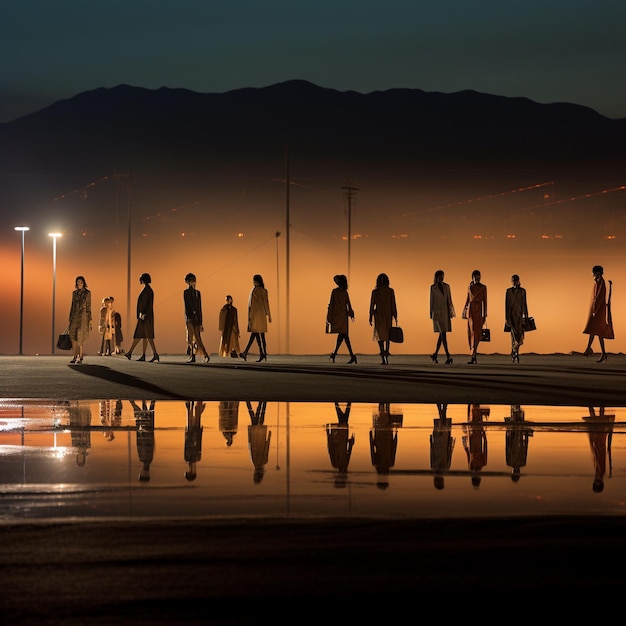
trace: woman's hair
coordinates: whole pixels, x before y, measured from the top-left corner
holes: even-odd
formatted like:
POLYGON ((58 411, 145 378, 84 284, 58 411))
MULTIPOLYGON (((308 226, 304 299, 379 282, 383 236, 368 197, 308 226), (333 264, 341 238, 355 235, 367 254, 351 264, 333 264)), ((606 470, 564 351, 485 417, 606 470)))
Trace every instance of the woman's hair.
POLYGON ((520 280, 520 279, 519 275, 515 274, 513 274, 511 278, 512 282, 519 282, 520 280))
POLYGON ((472 279, 478 276, 479 278, 481 275, 481 274, 480 270, 477 270, 477 269, 472 272, 472 279))
POLYGON ((255 282, 259 284, 259 286, 264 287, 264 282, 262 276, 259 274, 255 274, 253 277, 253 282, 255 282))
POLYGON ((598 273, 603 274, 603 267, 599 265, 597 265, 592 268, 592 273, 598 273))
POLYGON ((232 301, 233 299, 231 295, 226 295, 225 299, 228 300, 232 301))
POLYGON ((195 274, 191 273, 188 273, 185 277, 185 282, 188 283, 192 281, 196 281, 196 277, 195 274))
POLYGON ((389 277, 384 273, 382 273, 378 275, 376 282, 376 286, 387 286, 390 284, 389 277))
POLYGON ((146 273, 144 273, 139 277, 140 283, 147 284, 151 283, 151 278, 150 274, 146 273))
POLYGON ((443 278, 444 276, 444 271, 442 270, 437 270, 434 275, 433 284, 436 284, 438 280, 439 277, 443 278))
POLYGON ((335 275, 333 279, 339 288, 346 290, 348 289, 348 284, 347 277, 344 275, 335 275))
POLYGON ((83 284, 85 289, 87 289, 87 284, 85 279, 84 276, 77 276, 75 280, 75 287, 78 287, 78 281, 81 280, 82 280, 83 284))

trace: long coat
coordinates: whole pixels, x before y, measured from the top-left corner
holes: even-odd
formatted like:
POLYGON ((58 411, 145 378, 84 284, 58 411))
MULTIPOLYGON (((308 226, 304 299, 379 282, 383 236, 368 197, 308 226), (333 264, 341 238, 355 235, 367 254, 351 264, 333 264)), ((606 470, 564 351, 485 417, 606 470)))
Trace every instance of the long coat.
POLYGON ((251 289, 248 305, 248 324, 247 331, 254 333, 266 333, 268 328, 268 317, 271 317, 268 295, 268 291, 263 287, 256 285, 251 289))
POLYGON ((330 324, 330 332, 348 335, 348 318, 354 318, 354 312, 352 308, 349 296, 348 291, 339 287, 332 290, 328 306, 327 316, 327 320, 330 324))
POLYGON ((71 306, 69 316, 69 333, 72 340, 83 343, 88 339, 91 328, 92 317, 91 300, 91 293, 87 288, 73 290, 71 306))
POLYGON ((154 294, 153 290, 149 284, 145 284, 143 289, 140 293, 138 297, 136 310, 137 314, 137 322, 134 334, 134 338, 154 338, 154 314, 153 310, 154 294), (143 319, 139 318, 142 314, 143 319))
POLYGON ((439 284, 431 284, 430 293, 430 318, 432 319, 434 332, 438 333, 445 332, 451 332, 452 328, 451 323, 451 319, 456 316, 454 307, 452 302, 450 286, 446 283, 442 281, 440 290, 439 284))
POLYGON ((218 353, 221 356, 230 356, 233 349, 238 355, 240 351, 239 340, 240 333, 238 321, 238 313, 237 308, 229 304, 225 304, 221 309, 219 315, 218 325, 221 335, 218 353))
POLYGON ((183 291, 183 296, 186 322, 190 322, 195 327, 201 327, 203 323, 202 309, 201 292, 194 288, 189 287, 183 291))
POLYGON ((370 304, 369 316, 370 320, 374 319, 374 340, 385 341, 389 341, 389 331, 393 322, 393 318, 397 319, 397 310, 394 290, 387 285, 381 285, 372 290, 370 304))
POLYGON ((612 323, 609 323, 608 316, 606 285, 604 278, 601 276, 597 282, 594 280, 588 320, 583 331, 584 334, 596 335, 601 338, 614 339, 612 323))
POLYGON ((468 334, 469 348, 473 349, 480 343, 481 337, 481 332, 484 320, 487 316, 487 287, 480 282, 476 283, 472 282, 469 286, 464 309, 465 315, 468 321, 468 334))
POLYGON ((524 332, 522 322, 522 317, 528 317, 528 310, 527 305, 526 290, 521 287, 510 287, 506 290, 505 301, 505 318, 506 322, 510 327, 511 337, 513 344, 522 345, 524 340, 524 332))

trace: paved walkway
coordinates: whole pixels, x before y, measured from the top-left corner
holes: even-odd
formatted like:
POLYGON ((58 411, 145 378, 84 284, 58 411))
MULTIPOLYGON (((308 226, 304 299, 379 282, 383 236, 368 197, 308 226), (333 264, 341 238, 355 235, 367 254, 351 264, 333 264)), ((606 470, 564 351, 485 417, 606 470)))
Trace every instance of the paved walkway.
POLYGON ((427 355, 391 356, 389 366, 380 366, 378 357, 373 355, 359 356, 358 365, 347 365, 348 356, 339 357, 334 365, 326 355, 291 356, 272 355, 262 363, 213 356, 208 364, 186 364, 184 355, 164 355, 158 363, 129 361, 122 356, 109 357, 87 356, 82 365, 70 365, 68 356, 0 356, 0 395, 5 398, 77 400, 82 399, 202 399, 208 401, 231 399, 248 399, 274 401, 367 402, 460 403, 589 406, 626 406, 626 355, 610 355, 608 361, 598 365, 596 357, 586 358, 579 354, 563 355, 522 355, 520 364, 513 364, 506 355, 480 355, 478 365, 468 365, 466 355, 455 355, 453 365, 434 364, 427 355))

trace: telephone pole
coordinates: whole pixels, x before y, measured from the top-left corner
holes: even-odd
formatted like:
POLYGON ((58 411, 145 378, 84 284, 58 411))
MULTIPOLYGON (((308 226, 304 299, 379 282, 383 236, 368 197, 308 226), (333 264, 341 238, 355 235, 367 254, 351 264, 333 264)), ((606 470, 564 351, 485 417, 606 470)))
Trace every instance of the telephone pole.
POLYGON ((358 188, 350 186, 343 186, 345 200, 346 202, 346 210, 348 217, 348 234, 347 238, 348 244, 348 267, 347 269, 348 279, 350 279, 351 249, 351 242, 352 238, 351 225, 353 201, 355 200, 356 194, 359 190, 358 188))

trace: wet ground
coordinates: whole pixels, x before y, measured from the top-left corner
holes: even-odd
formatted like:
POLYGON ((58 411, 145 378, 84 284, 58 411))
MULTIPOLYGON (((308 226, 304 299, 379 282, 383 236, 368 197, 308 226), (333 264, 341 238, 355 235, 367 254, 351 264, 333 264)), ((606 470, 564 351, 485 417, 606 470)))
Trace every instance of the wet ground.
POLYGON ((624 429, 626 356, 612 355, 602 365, 578 355, 530 355, 514 366, 504 355, 486 355, 471 367, 459 355, 452 367, 432 364, 425 355, 397 357, 385 368, 372 356, 359 357, 359 365, 329 364, 327 357, 271 357, 265 364, 214 359, 208 364, 187 365, 181 355, 162 357, 159 364, 129 362, 122 357, 88 359, 80 366, 69 366, 65 357, 0 357, 0 391, 4 399, 1 421, 22 420, 22 433, 2 446, 2 547, 0 551, 0 609, 8 624, 284 623, 319 617, 323 622, 394 615, 427 605, 430 597, 464 597, 500 591, 516 597, 519 608, 536 599, 562 593, 603 594, 624 589, 621 562, 626 555, 624 507, 624 429), (92 407, 90 426, 73 429, 92 438, 81 470, 76 463, 77 437, 73 443, 68 415, 39 429, 46 442, 26 441, 29 410, 41 406, 92 407), (165 517, 129 509, 107 516, 97 495, 114 492, 137 505, 145 492, 163 499, 178 491, 199 495, 194 516, 183 505, 165 517), (345 489, 333 486, 338 474, 329 450, 326 425, 339 422, 334 403, 353 403, 348 429, 356 435, 345 489), (456 444, 443 492, 434 488, 429 444, 441 405, 447 405, 456 444), (219 403, 240 400, 239 429, 231 449, 238 455, 229 468, 234 498, 215 491, 224 472, 217 455, 227 450, 219 419, 219 403), (507 455, 507 423, 512 407, 521 407, 533 432, 519 481, 513 481, 507 455), (265 424, 274 432, 262 481, 255 484, 248 432, 260 402, 266 402, 265 424), (614 418, 600 420, 600 439, 612 442, 605 489, 600 494, 591 490, 596 469, 587 418, 590 406, 614 418), (194 482, 186 481, 185 433, 189 428, 187 403, 205 403, 201 457, 194 482), (140 480, 146 438, 140 437, 131 400, 142 410, 156 401, 150 481, 140 480), (100 407, 119 400, 131 421, 102 425, 100 407), (384 461, 390 433, 396 440, 395 457, 383 490, 374 460, 384 461), (380 429, 380 403, 403 415, 402 423, 380 429), (469 406, 492 409, 477 430, 469 406), (95 475, 115 466, 115 490, 95 475), (477 463, 489 451, 477 491, 472 485, 477 463), (321 515, 300 504, 317 498, 325 503, 321 515), (60 447, 72 450, 53 463, 54 434, 60 447), (431 503, 437 495, 455 503, 455 511, 431 503), (277 503, 283 512, 255 507, 255 500, 277 503), (370 454, 377 425, 381 431, 378 457, 370 454), (124 453, 111 465, 106 456, 116 445, 124 453), (469 456, 462 438, 479 433, 469 456), (393 500, 393 507, 366 508, 370 496, 381 504, 393 500), (555 477, 563 486, 541 491, 540 485, 555 477), (499 500, 507 504, 502 511, 488 503, 499 500), (80 470, 95 480, 76 479, 80 470), (238 499, 251 509, 233 508, 238 499), (511 504, 522 499, 527 509, 511 504), (173 407, 166 420, 164 406, 173 407))

